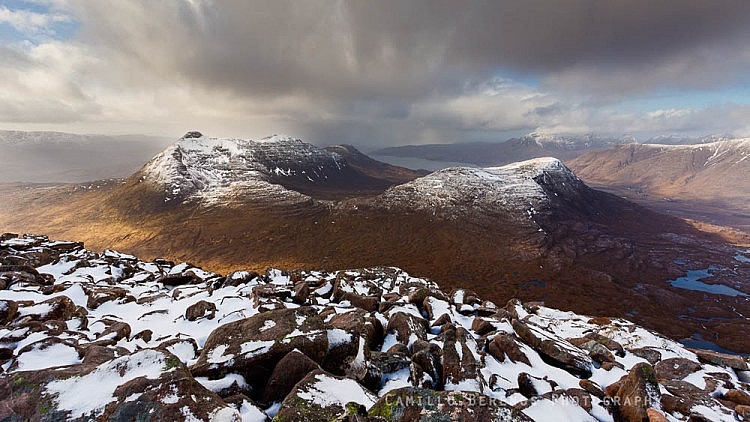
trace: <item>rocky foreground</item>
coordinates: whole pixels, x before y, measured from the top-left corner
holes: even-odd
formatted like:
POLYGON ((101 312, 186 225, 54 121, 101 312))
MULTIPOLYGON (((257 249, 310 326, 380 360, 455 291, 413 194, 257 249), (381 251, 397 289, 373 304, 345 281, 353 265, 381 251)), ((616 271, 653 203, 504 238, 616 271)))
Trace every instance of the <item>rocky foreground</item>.
POLYGON ((585 316, 512 300, 502 306, 483 300, 468 289, 442 293, 434 282, 410 276, 397 268, 381 267, 330 273, 270 270, 265 274, 241 271, 222 276, 189 265, 157 260, 148 263, 115 251, 91 252, 78 243, 49 241, 45 236, 0 235, 0 420, 212 420, 243 421, 340 420, 360 421, 475 420, 599 421, 734 420, 750 417, 750 374, 746 360, 709 351, 691 350, 625 320, 585 316))

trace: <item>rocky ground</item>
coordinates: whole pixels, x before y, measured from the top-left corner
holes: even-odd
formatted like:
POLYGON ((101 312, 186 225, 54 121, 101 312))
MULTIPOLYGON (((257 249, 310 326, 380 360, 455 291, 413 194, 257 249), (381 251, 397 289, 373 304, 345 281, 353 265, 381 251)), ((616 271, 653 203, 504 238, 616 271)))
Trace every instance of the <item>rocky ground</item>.
POLYGON ((50 241, 45 236, 0 236, 0 420, 218 420, 237 421, 340 420, 359 421, 476 420, 599 421, 736 420, 750 414, 750 371, 744 358, 689 349, 625 320, 585 316, 512 300, 501 306, 482 299, 469 290, 440 291, 434 283, 388 266, 328 273, 268 270, 265 275, 241 270, 222 276, 189 265, 157 260, 148 263, 115 251, 90 252, 79 243, 50 241))

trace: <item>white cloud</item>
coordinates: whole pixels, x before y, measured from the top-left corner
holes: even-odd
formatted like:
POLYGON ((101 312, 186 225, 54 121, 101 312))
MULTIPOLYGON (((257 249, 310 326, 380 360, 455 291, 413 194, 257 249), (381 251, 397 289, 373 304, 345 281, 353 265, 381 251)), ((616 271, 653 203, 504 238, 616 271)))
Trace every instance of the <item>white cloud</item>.
POLYGON ((0 6, 0 24, 8 24, 17 31, 23 34, 30 35, 44 34, 45 35, 54 35, 55 32, 53 28, 55 24, 72 22, 71 16, 63 14, 55 13, 40 13, 27 10, 12 10, 4 6, 0 6))

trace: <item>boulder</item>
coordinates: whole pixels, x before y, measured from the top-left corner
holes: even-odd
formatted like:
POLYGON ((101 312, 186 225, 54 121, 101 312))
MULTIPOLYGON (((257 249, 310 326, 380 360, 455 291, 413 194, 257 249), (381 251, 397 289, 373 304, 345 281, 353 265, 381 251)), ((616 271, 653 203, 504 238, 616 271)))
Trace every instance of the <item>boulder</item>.
POLYGON ((392 390, 380 398, 368 411, 368 416, 377 420, 384 420, 396 422, 427 421, 483 421, 506 422, 529 422, 533 420, 513 407, 501 401, 479 393, 473 392, 436 391, 410 387, 406 387, 400 389, 392 390))
POLYGON ((723 399, 728 400, 740 405, 750 406, 750 394, 740 390, 735 389, 731 389, 723 394, 723 399))
POLYGON ((306 303, 308 298, 310 294, 310 289, 307 283, 303 281, 299 281, 294 286, 292 299, 294 303, 301 304, 306 303))
POLYGON ((668 380, 679 380, 683 379, 690 374, 698 371, 702 368, 700 364, 694 361, 687 359, 677 357, 679 358, 671 358, 658 362, 654 367, 657 379, 661 381, 668 380))
POLYGON ((477 317, 472 321, 472 329, 478 336, 483 336, 496 330, 495 326, 489 321, 483 318, 477 317))
POLYGON ((506 357, 513 362, 522 362, 531 365, 528 358, 522 350, 520 345, 516 337, 510 334, 504 333, 499 333, 490 340, 487 345, 487 352, 501 362, 504 362, 506 357))
POLYGON ((378 310, 381 302, 382 290, 376 283, 366 280, 352 280, 340 277, 335 281, 331 299, 334 302, 341 302, 346 301, 350 302, 352 306, 368 311, 373 312, 378 310))
POLYGON ((397 341, 408 346, 410 346, 412 342, 418 339, 425 340, 427 339, 427 322, 422 318, 403 312, 395 312, 390 315, 387 326, 387 331, 395 335, 397 341))
POLYGON ((268 404, 282 400, 289 394, 296 384, 310 373, 321 368, 316 362, 297 350, 293 350, 283 357, 275 367, 263 391, 261 401, 268 404))
POLYGON ((637 356, 647 360, 651 365, 655 365, 661 360, 662 356, 660 351, 652 348, 634 348, 632 349, 628 349, 629 352, 637 356))
POLYGON ((524 342, 535 350, 550 363, 563 369, 574 375, 584 378, 590 378, 593 365, 592 359, 586 354, 565 340, 551 333, 533 325, 524 323, 514 318, 512 324, 513 328, 516 333, 524 342))
POLYGON ((631 422, 640 422, 648 419, 647 409, 654 406, 659 407, 660 397, 659 386, 657 382, 655 372, 652 366, 646 363, 637 363, 624 378, 620 384, 615 395, 617 410, 624 420, 631 422))
POLYGON ((18 304, 14 301, 10 300, 0 300, 0 326, 4 326, 10 323, 17 315, 18 308, 18 304))
POLYGON ((190 306, 186 309, 185 318, 189 321, 195 321, 201 318, 213 319, 215 315, 217 309, 214 303, 201 300, 190 306))
POLYGON ((441 333, 443 340, 443 378, 442 383, 445 387, 461 385, 465 383, 473 383, 476 390, 481 392, 483 388, 482 378, 479 374, 480 364, 475 357, 471 346, 466 343, 473 342, 470 334, 464 329, 460 327, 456 328, 450 326, 441 333))
POLYGON ((321 363, 328 350, 328 337, 323 323, 314 307, 301 307, 296 309, 284 309, 265 312, 245 319, 220 326, 210 334, 196 363, 191 369, 194 375, 218 378, 230 373, 238 373, 254 386, 262 386, 269 377, 278 362, 290 351, 297 349, 315 361, 321 363))
POLYGON ((310 373, 296 384, 291 392, 285 397, 274 420, 285 421, 332 421, 345 415, 347 408, 357 408, 361 405, 368 409, 375 404, 377 397, 352 379, 334 376, 322 370, 317 370, 310 373))
POLYGON ((591 395, 600 399, 605 399, 605 394, 601 387, 597 384, 590 380, 586 379, 582 379, 578 381, 580 387, 591 395))
MULTIPOLYGON (((429 375, 431 381, 429 386, 421 386, 436 389, 442 389, 443 372, 443 368, 441 360, 442 351, 438 345, 431 345, 432 347, 420 350, 413 354, 411 358, 413 364, 418 366, 422 373, 429 375)), ((412 377, 413 382, 423 379, 423 377, 417 378, 412 377)))
POLYGON ((182 420, 186 419, 240 421, 240 416, 237 411, 228 407, 219 397, 196 382, 177 358, 166 352, 147 349, 132 354, 111 359, 96 365, 77 365, 73 367, 18 373, 5 377, 0 377, 0 419, 37 420, 111 420, 115 421, 136 420, 182 420))
POLYGON ((135 301, 134 297, 130 295, 128 290, 117 287, 108 287, 106 288, 97 288, 91 289, 88 293, 87 307, 91 309, 96 309, 104 303, 112 301, 119 301, 119 303, 125 303, 135 301))
POLYGON ((740 356, 726 354, 709 350, 697 349, 688 349, 696 354, 701 361, 716 365, 730 368, 741 371, 746 371, 750 369, 746 361, 740 356))
POLYGON ((77 307, 73 301, 66 296, 57 296, 34 305, 26 306, 19 308, 19 312, 23 314, 21 320, 42 321, 66 321, 73 318, 77 315, 77 307))

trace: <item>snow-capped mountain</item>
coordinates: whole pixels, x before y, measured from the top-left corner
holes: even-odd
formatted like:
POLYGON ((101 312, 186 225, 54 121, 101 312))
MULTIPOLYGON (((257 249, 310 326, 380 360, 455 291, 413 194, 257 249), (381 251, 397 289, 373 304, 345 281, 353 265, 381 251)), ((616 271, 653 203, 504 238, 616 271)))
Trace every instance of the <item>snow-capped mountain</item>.
POLYGON ((281 184, 273 182, 283 180, 312 183, 325 183, 328 178, 338 178, 346 164, 340 156, 287 136, 274 135, 260 140, 208 138, 197 132, 190 132, 147 163, 141 171, 144 180, 164 187, 168 194, 168 199, 198 197, 211 194, 215 190, 231 188, 234 184, 281 184))
POLYGON ((721 135, 719 134, 704 136, 690 136, 676 135, 661 135, 649 138, 642 143, 647 144, 674 145, 688 145, 705 144, 738 139, 738 138, 732 135, 725 134, 721 135))
POLYGON ((566 194, 578 195, 580 190, 587 189, 579 179, 560 161, 554 158, 547 157, 528 160, 499 167, 477 168, 461 167, 443 169, 388 190, 376 201, 383 206, 408 208, 431 211, 444 214, 450 218, 464 218, 464 213, 507 214, 518 220, 527 219, 541 210, 549 208, 549 203, 556 197, 566 194))
POLYGON ((446 293, 433 282, 390 266, 337 271, 267 270, 264 274, 240 269, 224 276, 187 264, 162 260, 146 261, 110 249, 98 254, 76 242, 52 241, 43 236, 3 234, 0 243, 0 420, 162 420, 250 422, 351 420, 367 422, 445 420, 512 421, 594 421, 693 420, 734 421, 746 414, 750 397, 748 360, 741 357, 687 347, 625 319, 589 316, 513 299, 496 303, 460 286, 446 293))
MULTIPOLYGON (((631 135, 624 135, 620 137, 615 137, 592 134, 576 135, 554 134, 539 132, 532 132, 517 139, 518 143, 527 145, 534 144, 543 148, 554 148, 572 150, 578 150, 591 148, 634 143, 638 142, 637 138, 631 135)), ((506 142, 515 142, 513 139, 506 142)))
MULTIPOLYGON (((166 201, 199 199, 214 202, 218 199, 238 195, 253 199, 252 193, 259 195, 270 192, 280 195, 298 196, 303 195, 320 196, 323 190, 362 190, 384 188, 394 183, 371 176, 349 165, 346 159, 338 154, 288 136, 274 135, 259 140, 239 139, 209 138, 198 132, 190 132, 145 164, 139 173, 140 181, 152 184, 164 192, 166 201)), ((414 175, 401 175, 407 180, 414 175)))
POLYGON ((614 188, 625 188, 655 197, 704 202, 721 201, 730 201, 724 205, 739 206, 745 214, 750 210, 750 204, 747 200, 750 196, 750 146, 750 139, 735 139, 710 143, 689 145, 669 145, 647 144, 620 146, 598 151, 593 151, 570 162, 571 167, 587 182, 597 186, 608 186, 614 188))

